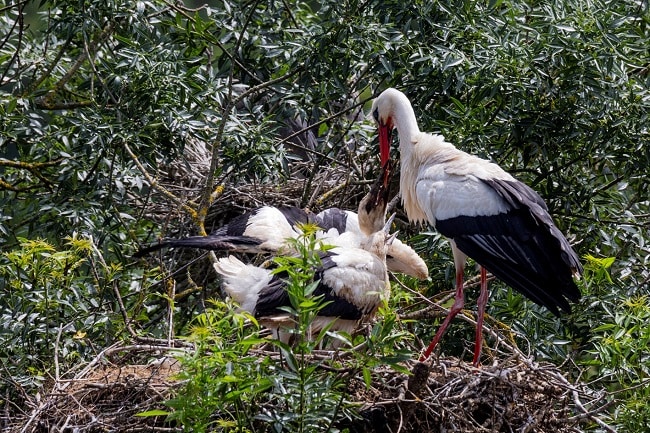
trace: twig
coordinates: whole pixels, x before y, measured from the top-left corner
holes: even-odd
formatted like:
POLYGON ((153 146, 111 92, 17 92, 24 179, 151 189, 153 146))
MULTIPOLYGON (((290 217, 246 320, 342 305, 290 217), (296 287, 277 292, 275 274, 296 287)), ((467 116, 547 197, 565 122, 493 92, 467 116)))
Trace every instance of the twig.
POLYGON ((123 146, 140 171, 147 180, 152 188, 155 188, 172 202, 189 214, 195 221, 198 215, 195 209, 184 203, 173 194, 157 182, 140 162, 137 156, 133 152, 127 142, 124 139, 122 142, 123 146))
POLYGON ((176 352, 183 353, 187 352, 187 349, 156 345, 151 345, 134 344, 125 346, 119 345, 114 345, 107 349, 102 352, 103 357, 107 357, 119 352, 147 351, 150 352, 176 352))
POLYGON ((130 318, 128 316, 128 312, 124 304, 121 294, 120 295, 118 280, 113 280, 113 287, 114 293, 118 302, 125 326, 131 336, 133 337, 137 335, 131 326, 130 322, 130 318))
POLYGON ((593 413, 588 411, 581 402, 579 398, 578 392, 574 389, 572 393, 576 407, 583 412, 583 414, 603 428, 607 431, 611 433, 616 433, 616 430, 597 417, 593 415, 593 413))
POLYGON ((60 380, 60 375, 58 355, 59 349, 60 338, 62 333, 62 325, 59 325, 59 329, 58 330, 57 335, 54 346, 54 364, 55 370, 54 368, 55 374, 55 388, 57 387, 60 380))
POLYGON ((173 340, 174 330, 173 324, 174 322, 174 312, 176 287, 176 283, 174 279, 169 279, 168 284, 170 293, 168 293, 168 345, 170 345, 173 340))
POLYGON ((321 195, 315 202, 317 205, 321 205, 324 202, 328 200, 339 191, 348 187, 349 183, 348 181, 344 181, 344 182, 338 184, 333 188, 321 195))

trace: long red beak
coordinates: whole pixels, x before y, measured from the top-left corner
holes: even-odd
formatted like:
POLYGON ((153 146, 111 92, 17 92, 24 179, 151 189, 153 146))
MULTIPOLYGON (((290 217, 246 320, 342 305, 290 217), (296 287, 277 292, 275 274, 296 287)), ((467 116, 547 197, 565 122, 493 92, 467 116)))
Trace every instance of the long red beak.
POLYGON ((390 156, 390 150, 392 135, 392 122, 389 121, 385 124, 379 122, 379 136, 380 156, 381 166, 384 167, 390 156))
POLYGON ((390 182, 390 181, 392 175, 393 167, 391 163, 390 159, 388 159, 386 165, 385 163, 382 167, 382 171, 380 175, 382 178, 382 184, 384 188, 388 189, 390 182))

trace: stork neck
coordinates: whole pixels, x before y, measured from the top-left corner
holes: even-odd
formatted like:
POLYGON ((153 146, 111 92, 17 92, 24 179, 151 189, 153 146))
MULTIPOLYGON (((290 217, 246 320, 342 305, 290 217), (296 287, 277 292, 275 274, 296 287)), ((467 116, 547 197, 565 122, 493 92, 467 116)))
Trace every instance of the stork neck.
POLYGON ((395 102, 393 114, 393 119, 400 138, 400 142, 412 142, 420 132, 414 111, 409 101, 406 96, 400 93, 400 97, 395 102))

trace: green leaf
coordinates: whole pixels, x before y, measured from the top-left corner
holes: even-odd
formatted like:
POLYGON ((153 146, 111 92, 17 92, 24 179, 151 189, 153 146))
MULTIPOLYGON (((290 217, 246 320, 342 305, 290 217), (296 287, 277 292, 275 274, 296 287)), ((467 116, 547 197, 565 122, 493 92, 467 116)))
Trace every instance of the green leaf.
POLYGON ((163 416, 167 416, 171 413, 168 411, 157 409, 152 409, 154 410, 150 410, 134 414, 134 416, 141 417, 146 417, 163 416))
POLYGON ((369 390, 372 386, 372 377, 370 369, 363 367, 362 372, 364 380, 365 385, 369 390))

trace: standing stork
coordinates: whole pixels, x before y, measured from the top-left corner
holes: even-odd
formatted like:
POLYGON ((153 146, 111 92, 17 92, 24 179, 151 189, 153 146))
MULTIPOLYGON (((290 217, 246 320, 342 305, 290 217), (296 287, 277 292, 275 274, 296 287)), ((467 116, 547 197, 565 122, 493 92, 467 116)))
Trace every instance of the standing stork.
POLYGON ((473 364, 477 366, 481 352, 483 319, 488 296, 486 270, 538 304, 546 307, 557 316, 563 311, 570 312, 570 301, 579 301, 580 293, 573 279, 582 273, 582 267, 576 254, 567 240, 555 225, 542 198, 532 189, 516 179, 495 164, 459 150, 439 135, 420 132, 411 103, 402 92, 389 87, 373 101, 372 114, 378 125, 381 163, 385 164, 389 159, 392 130, 397 128, 401 163, 400 190, 404 207, 410 221, 430 223, 435 229, 450 240, 456 271, 456 290, 454 303, 431 343, 423 354, 421 360, 428 358, 452 320, 464 306, 463 273, 466 260, 469 256, 480 265, 480 294, 478 300, 476 337, 473 364))

